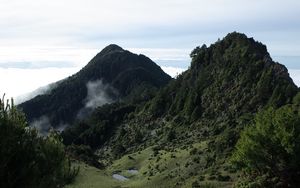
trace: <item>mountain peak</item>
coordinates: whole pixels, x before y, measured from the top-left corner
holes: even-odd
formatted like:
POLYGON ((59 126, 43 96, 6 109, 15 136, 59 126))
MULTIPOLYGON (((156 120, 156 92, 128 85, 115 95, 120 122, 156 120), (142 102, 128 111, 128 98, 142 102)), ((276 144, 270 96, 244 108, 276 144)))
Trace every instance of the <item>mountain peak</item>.
MULTIPOLYGON (((29 122, 31 122, 43 116, 49 117, 49 123, 55 127, 61 124, 69 124, 75 121, 80 111, 86 107, 86 101, 89 97, 88 93, 91 88, 88 83, 96 83, 96 88, 100 88, 99 91, 92 91, 94 96, 100 96, 100 98, 109 98, 105 101, 117 101, 120 99, 125 100, 125 98, 129 100, 144 100, 141 93, 146 93, 152 89, 160 88, 165 85, 171 80, 170 76, 163 72, 163 70, 151 60, 149 58, 135 54, 123 49, 117 45, 112 44, 104 48, 100 53, 99 53, 83 68, 79 72, 57 84, 56 88, 51 90, 50 94, 38 96, 19 105, 27 115, 29 122), (140 94, 137 98, 136 92, 140 94), (102 97, 103 94, 108 97, 102 97), (59 102, 64 99, 63 103, 59 102), (100 85, 97 81, 100 81, 100 85)), ((96 103, 93 107, 97 107, 96 103)))
POLYGON ((231 104, 235 110, 231 113, 236 114, 241 111, 253 113, 263 106, 268 105, 280 106, 288 102, 298 90, 289 76, 287 69, 282 65, 273 61, 269 54, 265 45, 248 37, 244 34, 233 32, 209 47, 205 45, 196 47, 190 54, 192 59, 190 68, 178 77, 173 85, 165 89, 166 91, 164 100, 157 101, 164 101, 165 106, 162 105, 156 108, 156 103, 153 103, 155 108, 151 109, 154 115, 158 115, 170 113, 186 113, 186 117, 191 117, 197 106, 199 107, 199 112, 195 111, 201 117, 214 117, 218 108, 212 107, 209 101, 213 101, 223 98, 223 99, 215 103, 222 106, 219 113, 223 113, 223 107, 229 107, 228 101, 224 99, 228 95, 232 103, 231 104), (181 100, 183 93, 190 93, 194 90, 194 95, 187 96, 181 100), (183 104, 191 104, 194 102, 195 106, 191 106, 190 110, 180 110, 189 108, 183 104), (168 96, 170 92, 175 94, 177 89, 178 96, 168 96), (186 90, 191 85, 190 91, 186 90), (176 88, 181 85, 183 88, 176 88), (223 95, 225 90, 227 95, 223 95), (177 97, 178 101, 173 101, 177 97))
POLYGON ((266 45, 265 45, 260 42, 256 41, 251 37, 247 37, 247 35, 243 33, 236 32, 232 32, 232 33, 227 34, 221 42, 222 46, 226 48, 234 48, 238 50, 242 49, 243 48, 248 48, 249 50, 249 52, 258 54, 262 57, 267 56, 269 56, 266 45))
POLYGON ((228 39, 226 40, 231 39, 244 39, 245 40, 246 39, 247 41, 248 37, 243 33, 241 33, 234 31, 235 32, 228 33, 225 37, 224 39, 228 39))
POLYGON ((99 53, 103 55, 103 54, 107 54, 112 52, 123 51, 125 50, 119 46, 115 44, 111 44, 107 46, 99 53))

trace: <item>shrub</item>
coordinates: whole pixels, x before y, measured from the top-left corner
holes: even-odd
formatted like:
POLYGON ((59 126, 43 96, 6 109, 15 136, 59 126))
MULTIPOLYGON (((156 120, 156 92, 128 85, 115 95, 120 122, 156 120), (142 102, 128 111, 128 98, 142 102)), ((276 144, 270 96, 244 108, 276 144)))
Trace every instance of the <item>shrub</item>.
POLYGON ((300 182, 299 178, 300 170, 300 116, 299 105, 293 104, 295 105, 287 105, 276 110, 272 108, 258 114, 255 121, 255 125, 247 128, 242 132, 241 137, 238 142, 232 160, 233 164, 244 172, 243 183, 240 183, 241 187, 247 187, 253 184, 257 187, 300 187, 300 182))
POLYGON ((56 132, 52 132, 46 137, 40 137, 35 129, 29 128, 24 115, 15 108, 12 100, 10 104, 4 102, 4 97, 0 102, 0 187, 10 188, 17 187, 24 187, 22 188, 32 187, 36 188, 43 187, 43 188, 62 187, 66 184, 71 182, 77 174, 78 170, 71 166, 71 162, 66 156, 63 145, 59 136, 56 132))
POLYGON ((224 176, 220 174, 217 176, 217 180, 220 181, 230 181, 231 177, 230 179, 230 176, 226 175, 224 176))
POLYGON ((66 147, 66 149, 65 149, 67 153, 70 157, 79 161, 83 161, 85 163, 100 169, 104 167, 104 165, 98 161, 98 157, 97 157, 89 146, 83 145, 76 145, 72 144, 72 145, 66 147))

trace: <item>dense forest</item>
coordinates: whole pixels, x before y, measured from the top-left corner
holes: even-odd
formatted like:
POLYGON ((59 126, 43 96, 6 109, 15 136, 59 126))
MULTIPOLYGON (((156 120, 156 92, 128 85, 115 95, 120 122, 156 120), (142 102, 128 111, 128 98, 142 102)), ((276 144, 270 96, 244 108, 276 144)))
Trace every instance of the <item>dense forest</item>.
POLYGON ((265 45, 241 33, 233 32, 208 47, 204 45, 195 48, 190 54, 191 64, 188 70, 172 79, 147 57, 129 52, 116 45, 110 45, 97 54, 82 70, 72 76, 56 83, 55 88, 45 94, 36 97, 16 107, 1 100, 1 138, 1 187, 61 187, 66 185, 71 188, 82 187, 235 187, 259 188, 272 187, 284 188, 288 187, 295 188, 300 186, 299 176, 300 172, 300 90, 293 82, 284 66, 272 60, 265 45), (29 126, 37 119, 46 115, 51 125, 47 136, 42 136, 33 128, 29 126), (69 125, 60 133, 54 130, 61 124, 69 125), (98 97, 95 103, 89 103, 92 94, 98 97), (124 178, 123 180, 114 179, 115 175, 124 178))

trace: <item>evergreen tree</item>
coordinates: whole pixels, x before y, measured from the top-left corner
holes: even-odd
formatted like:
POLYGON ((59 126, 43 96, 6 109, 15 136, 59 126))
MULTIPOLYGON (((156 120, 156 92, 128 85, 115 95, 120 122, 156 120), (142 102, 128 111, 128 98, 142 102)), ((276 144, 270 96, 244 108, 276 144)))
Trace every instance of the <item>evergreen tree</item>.
POLYGON ((70 161, 65 154, 64 148, 59 135, 55 132, 50 133, 48 137, 43 137, 39 136, 36 130, 28 127, 25 116, 15 108, 12 99, 10 105, 8 101, 5 104, 4 97, 0 101, 0 187, 11 188, 16 188, 20 187, 27 188, 43 188, 62 187, 66 184, 72 181, 78 172, 78 169, 73 168, 70 161))
MULTIPOLYGON (((292 105, 286 105, 276 110, 271 108, 257 115, 255 125, 247 128, 242 132, 241 137, 236 146, 236 150, 233 156, 233 163, 244 172, 244 179, 238 186, 243 187, 300 187, 300 182, 299 178, 300 172, 300 115, 299 104, 295 103, 292 105)), ((297 99, 297 95, 294 100, 296 103, 297 99)))

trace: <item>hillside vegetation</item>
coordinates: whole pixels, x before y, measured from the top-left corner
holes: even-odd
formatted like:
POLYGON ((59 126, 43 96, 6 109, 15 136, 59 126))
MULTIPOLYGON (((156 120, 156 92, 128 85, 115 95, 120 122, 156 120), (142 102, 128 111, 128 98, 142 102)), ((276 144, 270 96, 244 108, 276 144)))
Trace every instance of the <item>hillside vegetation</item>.
MULTIPOLYGON (((125 171, 132 168, 139 170, 138 175, 133 176, 130 180, 123 182, 118 182, 121 187, 228 187, 236 186, 245 187, 295 187, 299 185, 295 178, 286 179, 286 173, 297 176, 299 165, 294 159, 298 151, 296 146, 299 141, 299 133, 293 130, 299 125, 299 106, 296 102, 299 89, 293 82, 284 66, 272 60, 265 45, 243 34, 233 32, 210 46, 203 45, 194 49, 191 53, 192 60, 190 68, 163 87, 147 100, 129 102, 125 101, 105 105, 96 109, 90 116, 68 128, 62 134, 65 143, 76 153, 86 147, 93 151, 95 156, 103 166, 100 174, 105 172, 109 179, 115 171, 127 177, 132 177, 125 171), (254 133, 256 128, 248 129, 255 126, 269 134, 269 139, 274 142, 274 149, 282 148, 282 155, 278 158, 280 166, 278 173, 272 174, 267 170, 258 171, 252 160, 256 161, 251 154, 269 150, 258 140, 261 148, 253 148, 247 144, 252 142, 248 135, 247 130, 254 133), (282 119, 292 123, 285 126, 285 122, 277 123, 279 138, 270 131, 271 127, 260 128, 257 124, 267 124, 273 121, 270 114, 276 113, 278 121, 282 119), (284 111, 291 108, 283 105, 293 106, 292 114, 287 114, 289 119, 285 119, 284 111), (270 118, 261 123, 260 117, 270 118), (246 156, 238 156, 238 152, 244 152, 246 156), (245 128, 242 137, 239 142, 240 134, 245 128), (267 175, 258 180, 259 175, 267 175), (234 165, 231 161, 235 161, 238 165, 234 165), (246 173, 250 173, 246 176, 241 175, 246 173)), ((266 165, 265 161, 261 161, 261 165, 266 165)), ((83 157, 85 162, 90 160, 83 157)), ((267 137, 264 142, 269 143, 267 137)))
POLYGON ((156 89, 162 87, 170 81, 171 77, 162 71, 160 67, 144 55, 137 55, 123 49, 116 45, 109 45, 99 53, 81 70, 77 73, 69 77, 54 84, 52 89, 45 94, 39 95, 34 98, 17 106, 24 111, 29 122, 31 123, 43 117, 47 117, 49 121, 50 126, 57 128, 67 126, 79 119, 83 118, 98 105, 102 105, 106 103, 110 103, 122 100, 131 101, 135 101, 148 100, 156 89))
POLYGON ((197 188, 233 187, 248 188, 300 188, 299 176, 300 172, 300 90, 293 82, 284 66, 272 60, 265 45, 241 33, 233 32, 209 46, 203 45, 195 48, 190 54, 191 64, 188 70, 172 79, 157 65, 146 56, 134 54, 116 45, 109 45, 98 54, 79 72, 52 85, 50 90, 16 107, 11 103, 0 100, 0 187, 12 188, 17 187, 66 187, 70 188, 93 187, 107 187, 164 188, 168 187, 197 188), (54 131, 66 128, 61 133, 54 131), (25 114, 20 113, 19 109, 23 110, 25 114))

